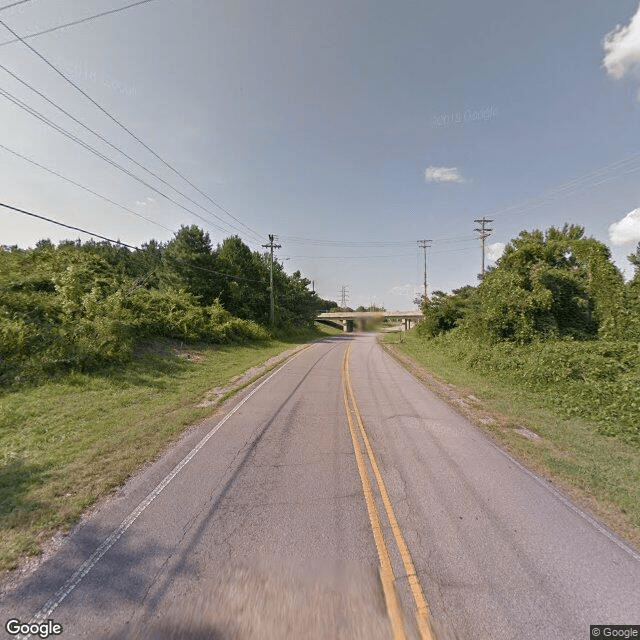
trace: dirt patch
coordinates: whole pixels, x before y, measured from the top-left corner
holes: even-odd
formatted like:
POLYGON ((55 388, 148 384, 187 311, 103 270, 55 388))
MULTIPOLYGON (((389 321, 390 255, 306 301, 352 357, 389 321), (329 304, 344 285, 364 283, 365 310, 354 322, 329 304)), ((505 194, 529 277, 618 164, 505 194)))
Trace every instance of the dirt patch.
POLYGON ((536 441, 541 440, 541 436, 530 430, 524 427, 519 427, 515 431, 524 437, 530 440, 536 441))
POLYGON ((272 357, 259 366, 253 367, 242 374, 231 379, 227 384, 210 390, 206 393, 205 398, 196 406, 201 407, 212 407, 218 405, 229 395, 245 386, 256 378, 265 373, 307 346, 306 344, 302 344, 272 357))
POLYGON ((7 571, 0 577, 0 599, 10 592, 15 589, 28 577, 32 574, 46 561, 55 555, 55 554, 62 546, 67 535, 64 531, 59 530, 48 540, 41 544, 41 552, 37 555, 20 558, 15 569, 7 571))

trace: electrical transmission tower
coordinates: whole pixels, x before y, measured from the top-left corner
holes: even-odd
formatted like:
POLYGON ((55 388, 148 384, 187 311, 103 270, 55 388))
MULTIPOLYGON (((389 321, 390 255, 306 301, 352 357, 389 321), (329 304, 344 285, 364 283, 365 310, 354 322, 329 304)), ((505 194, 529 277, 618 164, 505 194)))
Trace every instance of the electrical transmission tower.
POLYGON ((473 221, 481 225, 480 227, 477 227, 473 230, 479 233, 479 239, 481 240, 482 250, 482 256, 481 273, 480 278, 484 277, 485 271, 485 239, 489 237, 493 229, 485 227, 487 226, 485 225, 494 221, 493 220, 484 218, 480 219, 476 219, 473 221))
POLYGON ((348 289, 349 285, 342 285, 340 290, 341 302, 341 307, 342 309, 346 308, 346 304, 348 300, 349 296, 349 294, 348 289))
POLYGON ((426 302, 427 296, 427 249, 431 247, 432 240, 423 239, 417 241, 419 247, 423 248, 424 256, 424 268, 423 291, 423 297, 426 302))
POLYGON ((282 245, 274 244, 274 240, 275 236, 273 234, 269 234, 269 244, 263 244, 262 247, 266 248, 270 248, 270 317, 270 323, 272 327, 275 323, 275 312, 274 297, 273 274, 273 254, 274 248, 281 248, 282 245))

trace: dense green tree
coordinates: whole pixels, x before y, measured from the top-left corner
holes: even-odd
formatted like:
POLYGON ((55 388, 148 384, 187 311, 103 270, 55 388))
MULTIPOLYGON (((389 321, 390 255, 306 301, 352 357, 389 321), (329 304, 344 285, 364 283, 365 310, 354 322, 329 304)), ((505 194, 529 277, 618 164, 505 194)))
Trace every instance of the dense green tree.
POLYGON ((627 317, 626 328, 626 334, 629 339, 640 340, 640 243, 638 243, 635 252, 629 255, 628 259, 634 268, 634 274, 630 281, 625 285, 624 298, 624 306, 627 317))
POLYGON ((223 306, 233 315, 263 323, 267 323, 269 318, 269 270, 264 258, 260 253, 251 251, 237 235, 225 239, 216 251, 218 268, 226 274, 225 281, 221 283, 221 287, 218 297, 223 306))
MULTIPOLYGON (((228 238, 214 250, 207 233, 195 226, 181 228, 167 244, 151 241, 135 251, 106 242, 67 240, 55 246, 50 240, 41 240, 33 250, 5 246, 0 249, 0 383, 15 382, 62 369, 77 368, 84 369, 128 359, 137 341, 159 336, 224 343, 266 338, 268 334, 256 321, 266 326, 269 316, 269 255, 251 251, 238 237, 228 238)), ((278 319, 281 325, 298 326, 312 323, 316 313, 336 303, 322 300, 308 289, 310 282, 298 272, 289 277, 277 260, 274 264, 274 286, 278 319)))
POLYGON ((563 229, 550 228, 546 234, 538 230, 532 232, 524 231, 507 246, 495 269, 487 274, 477 289, 476 302, 465 324, 468 330, 489 339, 527 342, 537 337, 570 336, 576 338, 593 337, 599 332, 610 337, 618 336, 624 331, 625 319, 622 276, 610 259, 610 252, 606 246, 592 238, 586 238, 582 227, 565 225, 563 229))
POLYGON ((209 305, 220 295, 225 286, 223 277, 217 274, 218 268, 216 256, 212 252, 211 242, 208 234, 195 225, 189 227, 183 226, 175 233, 174 238, 163 247, 162 256, 164 267, 161 280, 163 286, 176 289, 183 289, 198 298, 203 305, 209 305))
POLYGON ((627 256, 628 260, 634 267, 634 275, 632 281, 640 281, 640 241, 636 247, 635 252, 627 256))
POLYGON ((434 291, 430 298, 424 299, 421 306, 424 319, 419 326, 419 333, 428 336, 434 336, 450 330, 459 325, 469 310, 475 290, 472 286, 468 285, 458 289, 454 289, 451 294, 447 294, 440 290, 434 291))

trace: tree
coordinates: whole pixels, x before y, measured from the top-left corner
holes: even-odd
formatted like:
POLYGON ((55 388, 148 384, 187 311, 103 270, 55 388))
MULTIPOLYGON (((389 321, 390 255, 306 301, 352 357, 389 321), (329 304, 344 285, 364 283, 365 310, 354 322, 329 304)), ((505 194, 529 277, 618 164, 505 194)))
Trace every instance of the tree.
POLYGON ((208 234, 195 225, 188 227, 183 225, 171 241, 165 246, 162 252, 164 267, 162 274, 162 286, 178 289, 183 289, 197 297, 202 305, 210 305, 223 290, 225 285, 221 276, 216 273, 217 261, 211 250, 211 242, 208 234))
POLYGON ((421 309, 425 319, 419 324, 419 334, 429 336, 434 336, 452 329, 459 325, 467 313, 476 288, 469 285, 454 290, 450 295, 438 290, 433 292, 431 298, 423 298, 421 309))
POLYGON ((490 339, 527 342, 537 337, 569 336, 580 339, 595 336, 599 331, 602 336, 614 337, 620 335, 625 321, 622 276, 610 259, 610 252, 605 245, 592 238, 585 238, 584 228, 574 225, 566 225, 561 229, 552 227, 545 233, 539 230, 521 232, 506 248, 495 269, 487 273, 478 288, 476 304, 466 323, 467 329, 490 339))
POLYGON ((628 317, 626 329, 626 337, 630 339, 640 340, 640 243, 638 243, 635 252, 629 255, 628 259, 634 267, 634 274, 631 280, 625 286, 625 302, 624 306, 628 317))
POLYGON ((221 271, 233 277, 226 277, 219 295, 220 302, 232 315, 266 324, 269 316, 269 293, 268 289, 269 277, 268 267, 259 253, 251 251, 238 236, 226 238, 216 251, 217 263, 221 271))

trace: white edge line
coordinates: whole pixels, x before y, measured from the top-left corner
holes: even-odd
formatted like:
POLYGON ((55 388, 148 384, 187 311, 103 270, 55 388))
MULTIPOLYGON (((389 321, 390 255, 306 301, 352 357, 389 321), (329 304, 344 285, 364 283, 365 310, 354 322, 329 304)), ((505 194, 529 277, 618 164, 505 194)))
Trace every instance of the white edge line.
POLYGON ((563 504, 590 524, 599 532, 605 536, 614 543, 621 549, 626 552, 635 560, 640 562, 640 555, 635 550, 616 534, 612 533, 594 518, 576 505, 567 497, 557 489, 550 485, 549 481, 545 480, 529 469, 494 442, 490 440, 482 430, 472 423, 470 423, 474 428, 479 430, 486 437, 490 445, 493 447, 535 481, 562 502, 563 504))
POLYGON ((567 507, 590 524, 598 531, 637 561, 640 562, 640 554, 616 534, 612 532, 590 515, 577 506, 561 492, 544 479, 516 459, 488 436, 486 432, 472 422, 465 416, 444 400, 409 371, 399 362, 388 353, 384 348, 380 347, 383 353, 400 368, 433 394, 437 398, 462 417, 477 431, 481 434, 491 446, 530 477, 537 483, 558 499, 567 507))
MULTIPOLYGON (((190 461, 227 420, 265 384, 287 366, 304 351, 315 345, 311 345, 300 350, 266 378, 219 421, 202 439, 145 498, 138 506, 102 544, 80 566, 67 581, 43 607, 34 615, 28 624, 34 624, 51 616, 53 612, 74 589, 95 565, 118 540, 161 492, 190 461)), ((17 636, 19 640, 27 640, 32 634, 24 636, 17 636)))

